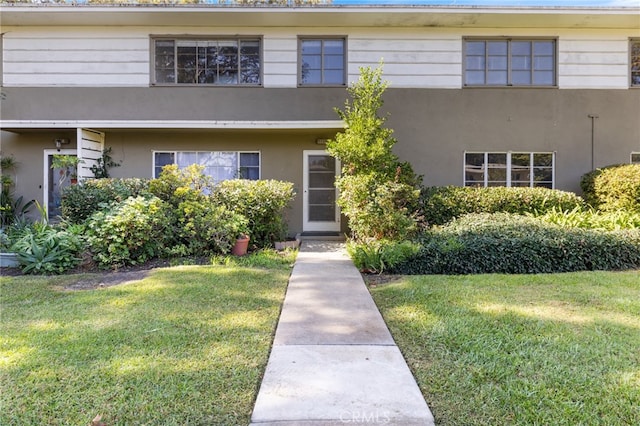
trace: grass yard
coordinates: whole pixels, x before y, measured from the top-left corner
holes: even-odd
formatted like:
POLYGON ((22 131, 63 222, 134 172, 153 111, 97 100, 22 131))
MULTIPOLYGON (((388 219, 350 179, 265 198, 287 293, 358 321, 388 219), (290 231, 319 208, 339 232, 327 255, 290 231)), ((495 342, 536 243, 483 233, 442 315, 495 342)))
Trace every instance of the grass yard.
POLYGON ((373 288, 372 294, 417 380, 439 425, 636 425, 640 424, 640 271, 630 272, 596 272, 542 275, 404 276, 401 281, 373 288))
POLYGON ((31 277, 0 278, 1 317, 0 344, 0 425, 87 425, 99 413, 108 426, 137 424, 160 425, 247 425, 267 359, 294 256, 266 252, 241 261, 230 260, 224 265, 198 266, 180 266, 156 270, 141 281, 100 289, 72 291, 63 288, 89 276, 31 277))

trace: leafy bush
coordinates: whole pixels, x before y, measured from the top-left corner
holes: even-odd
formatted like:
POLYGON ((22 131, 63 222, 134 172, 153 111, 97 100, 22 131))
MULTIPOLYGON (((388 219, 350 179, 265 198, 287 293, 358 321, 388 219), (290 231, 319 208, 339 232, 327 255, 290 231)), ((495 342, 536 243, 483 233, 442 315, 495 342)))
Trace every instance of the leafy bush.
POLYGON ((409 241, 372 240, 368 242, 360 242, 350 241, 347 245, 347 250, 357 268, 363 272, 370 273, 382 273, 386 270, 394 267, 410 258, 418 253, 420 248, 419 244, 409 241))
POLYGON ((129 198, 107 210, 98 211, 91 216, 87 223, 88 242, 95 259, 101 266, 115 266, 142 263, 152 258, 162 256, 166 251, 166 247, 172 233, 171 226, 173 222, 172 215, 168 205, 157 197, 144 198, 140 196, 129 198))
POLYGON ((609 212, 602 212, 591 209, 585 210, 577 208, 570 211, 565 211, 558 209, 553 209, 545 214, 538 217, 541 220, 567 228, 575 228, 596 229, 608 231, 631 229, 640 229, 640 213, 625 210, 621 210, 609 212))
POLYGON ((213 181, 203 173, 204 166, 193 164, 180 170, 177 165, 172 164, 163 167, 160 177, 150 181, 149 188, 151 193, 162 200, 177 208, 182 202, 189 201, 202 201, 206 198, 206 194, 210 194, 213 190, 213 181))
POLYGON ((430 225, 441 225, 470 213, 492 213, 501 212, 517 214, 523 214, 530 213, 538 216, 554 209, 569 210, 584 208, 584 201, 574 193, 537 187, 533 188, 511 187, 494 187, 480 188, 448 186, 446 187, 430 187, 422 189, 421 198, 421 204, 423 219, 430 225))
POLYGON ((403 240, 417 229, 418 218, 417 214, 420 178, 416 176, 409 163, 401 163, 392 150, 397 141, 393 136, 393 130, 385 127, 386 118, 377 114, 383 103, 383 94, 389 83, 382 81, 382 65, 375 69, 361 67, 359 80, 347 89, 353 100, 347 100, 343 111, 336 109, 337 113, 346 124, 345 131, 337 134, 334 140, 328 141, 327 148, 328 152, 342 163, 342 173, 336 180, 336 185, 340 192, 338 203, 348 220, 353 239, 364 242, 373 239, 403 240))
POLYGON ((264 248, 272 246, 273 242, 284 240, 287 235, 287 223, 285 219, 285 208, 289 206, 295 195, 292 183, 273 180, 262 180, 256 181, 235 179, 221 182, 216 186, 211 196, 215 203, 225 206, 228 210, 244 216, 248 219, 248 231, 253 245, 264 248))
POLYGON ((343 176, 339 185, 341 193, 339 204, 342 209, 342 213, 349 217, 349 226, 353 240, 366 242, 371 239, 388 239, 401 241, 412 236, 417 229, 416 211, 419 199, 419 190, 407 184, 393 181, 379 182, 376 174, 359 174, 343 176))
POLYGON ((17 254, 17 258, 24 274, 61 274, 77 265, 82 260, 79 256, 84 249, 85 245, 82 235, 83 227, 72 226, 67 229, 52 226, 48 224, 38 222, 30 226, 20 229, 21 236, 10 249, 17 254))
POLYGON ((605 211, 628 210, 640 212, 640 164, 628 164, 626 165, 616 165, 605 167, 583 175, 580 183, 585 200, 594 208, 605 211))
POLYGON ((133 178, 126 179, 98 179, 86 180, 77 185, 71 185, 65 188, 62 195, 61 207, 63 218, 72 223, 81 223, 88 219, 92 214, 99 210, 108 208, 114 203, 118 203, 123 201, 130 197, 135 197, 141 195, 148 194, 148 180, 133 178))
POLYGON ((587 270, 619 270, 640 267, 640 230, 615 231, 611 232, 573 228, 568 229, 531 217, 497 213, 493 214, 470 214, 441 227, 436 227, 425 234, 420 251, 417 255, 393 268, 392 272, 408 274, 539 273, 548 273, 587 270))
POLYGON ((229 253, 238 236, 247 233, 248 221, 243 215, 232 211, 221 205, 215 205, 210 199, 201 201, 185 201, 180 204, 177 211, 178 225, 178 242, 186 247, 185 255, 208 255, 218 253, 229 253))

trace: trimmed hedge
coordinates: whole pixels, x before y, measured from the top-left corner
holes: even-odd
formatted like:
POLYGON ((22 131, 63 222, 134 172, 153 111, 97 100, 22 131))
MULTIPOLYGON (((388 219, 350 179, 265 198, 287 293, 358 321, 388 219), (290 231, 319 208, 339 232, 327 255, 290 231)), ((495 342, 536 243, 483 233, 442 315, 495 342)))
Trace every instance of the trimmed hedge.
POLYGON ((528 273, 550 273, 589 270, 618 270, 640 268, 640 230, 631 230, 610 232, 582 229, 566 229, 531 217, 498 213, 494 214, 471 214, 442 227, 436 227, 423 236, 422 247, 416 256, 392 268, 390 272, 404 274, 458 274, 503 273, 513 274, 528 273))
POLYGON ((512 187, 493 187, 481 188, 449 186, 445 187, 430 187, 422 189, 421 198, 421 204, 423 220, 429 225, 442 225, 454 219, 470 213, 490 213, 503 212, 517 214, 530 214, 540 215, 553 210, 572 210, 576 208, 583 208, 585 204, 582 198, 571 192, 567 192, 538 187, 534 188, 512 187))
POLYGON ((61 203, 62 217, 72 223, 81 223, 88 219, 91 215, 100 210, 110 207, 112 204, 122 202, 128 198, 148 194, 149 184, 148 180, 136 178, 129 178, 125 179, 96 179, 86 180, 77 185, 72 185, 68 187, 63 191, 61 203))
POLYGON ((627 210, 640 212, 640 164, 628 164, 624 165, 615 165, 596 170, 583 175, 580 183, 585 201, 593 207, 600 210, 604 211, 627 210))

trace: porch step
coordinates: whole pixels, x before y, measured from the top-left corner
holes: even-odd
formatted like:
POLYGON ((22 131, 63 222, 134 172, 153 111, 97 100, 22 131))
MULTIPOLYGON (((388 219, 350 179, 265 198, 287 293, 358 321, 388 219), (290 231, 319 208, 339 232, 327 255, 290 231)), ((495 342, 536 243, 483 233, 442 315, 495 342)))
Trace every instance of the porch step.
POLYGON ((345 234, 338 232, 312 232, 306 231, 296 235, 296 239, 302 241, 308 241, 312 240, 321 241, 338 241, 340 242, 345 241, 345 234))

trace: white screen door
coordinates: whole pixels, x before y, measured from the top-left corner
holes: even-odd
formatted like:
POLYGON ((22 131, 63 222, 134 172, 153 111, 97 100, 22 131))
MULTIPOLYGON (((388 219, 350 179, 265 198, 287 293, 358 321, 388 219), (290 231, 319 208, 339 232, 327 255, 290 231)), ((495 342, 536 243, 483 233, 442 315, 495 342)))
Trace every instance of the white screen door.
POLYGON ((304 191, 303 202, 303 231, 316 232, 340 232, 340 212, 336 202, 338 194, 335 184, 335 178, 339 170, 339 162, 323 150, 306 150, 303 154, 304 167, 303 186, 304 191))

